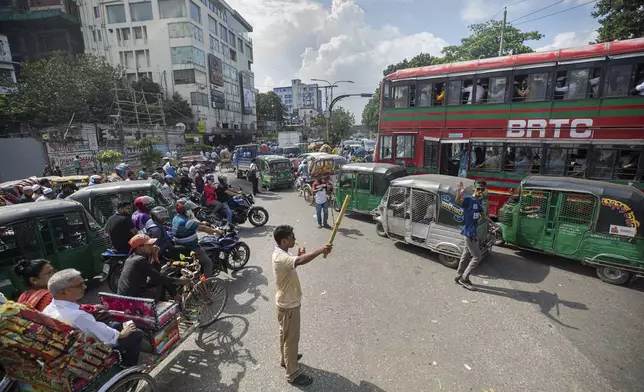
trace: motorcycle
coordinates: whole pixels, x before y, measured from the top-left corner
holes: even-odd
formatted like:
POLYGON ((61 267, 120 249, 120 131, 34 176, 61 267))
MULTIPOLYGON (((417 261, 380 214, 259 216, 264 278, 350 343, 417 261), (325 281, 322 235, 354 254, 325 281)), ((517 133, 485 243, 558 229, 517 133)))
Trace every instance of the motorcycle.
POLYGON ((103 272, 101 281, 107 280, 108 287, 112 292, 117 293, 118 289, 118 284, 123 268, 125 260, 129 257, 129 254, 122 254, 113 249, 109 249, 101 254, 101 261, 103 264, 103 272))
MULTIPOLYGON (((265 208, 258 206, 254 206, 255 202, 252 194, 243 194, 230 198, 227 203, 232 212, 232 223, 236 225, 243 224, 248 220, 253 226, 258 227, 263 226, 268 222, 269 214, 265 208)), ((215 226, 219 226, 225 222, 225 215, 221 209, 216 215, 213 210, 215 208, 210 206, 204 206, 195 211, 195 215, 199 220, 208 222, 215 226)), ((240 186, 240 191, 243 189, 240 186)))
POLYGON ((227 225, 219 229, 226 231, 224 235, 219 237, 208 235, 199 239, 199 244, 213 262, 213 267, 227 274, 229 270, 238 271, 244 268, 248 262, 250 257, 250 247, 244 242, 239 240, 238 233, 231 227, 227 225))

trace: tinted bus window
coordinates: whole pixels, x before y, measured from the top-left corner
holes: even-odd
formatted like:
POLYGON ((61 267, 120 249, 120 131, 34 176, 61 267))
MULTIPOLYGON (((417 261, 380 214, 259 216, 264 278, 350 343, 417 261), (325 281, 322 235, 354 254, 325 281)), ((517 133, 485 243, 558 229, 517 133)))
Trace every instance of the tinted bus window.
POLYGON ((543 174, 553 176, 563 176, 584 177, 586 171, 589 164, 589 149, 587 146, 573 145, 549 145, 547 148, 547 154, 545 158, 545 166, 543 174))
POLYGON ((394 86, 393 91, 394 91, 393 95, 394 99, 394 108, 406 108, 408 102, 409 86, 404 86, 394 86))
POLYGON ((470 168, 474 170, 480 171, 501 172, 503 165, 503 145, 501 144, 496 145, 488 144, 482 144, 472 143, 474 151, 473 158, 471 155, 470 168), (484 157, 480 156, 482 151, 484 157))
POLYGON ((392 157, 392 136, 380 136, 379 149, 378 155, 380 159, 391 159, 392 157))
POLYGON ((419 91, 420 93, 418 102, 418 106, 421 107, 427 107, 431 106, 432 100, 433 102, 432 93, 433 89, 432 88, 432 84, 422 84, 420 85, 419 86, 419 91))
POLYGON ((414 153, 415 135, 396 135, 396 158, 403 158, 405 159, 414 158, 414 153))
POLYGON ((631 77, 632 67, 631 63, 626 65, 611 66, 607 74, 604 92, 604 97, 614 97, 627 96, 631 77))
POLYGON ((596 179, 615 179, 634 180, 637 174, 641 153, 641 149, 636 147, 632 148, 627 146, 611 145, 598 145, 593 147, 591 170, 589 172, 589 178, 596 179))
POLYGON ((529 174, 533 173, 538 174, 540 170, 542 151, 542 146, 537 145, 508 144, 506 151, 504 171, 508 172, 529 174))
POLYGON ((514 90, 513 95, 513 101, 542 101, 546 99, 549 83, 549 75, 546 71, 541 73, 536 73, 520 75, 515 75, 513 85, 514 90))

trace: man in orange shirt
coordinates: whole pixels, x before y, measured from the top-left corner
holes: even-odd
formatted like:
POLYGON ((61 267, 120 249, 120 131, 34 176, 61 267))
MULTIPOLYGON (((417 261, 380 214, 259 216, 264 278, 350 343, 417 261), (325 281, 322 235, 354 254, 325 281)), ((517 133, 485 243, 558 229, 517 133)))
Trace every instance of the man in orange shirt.
POLYGON ((292 385, 301 386, 309 385, 314 381, 311 377, 300 373, 297 361, 302 357, 298 352, 300 332, 300 310, 302 294, 299 280, 296 269, 297 267, 308 263, 320 255, 329 253, 332 249, 332 244, 325 245, 310 253, 306 253, 305 248, 298 248, 298 256, 290 255, 287 251, 295 246, 295 235, 292 227, 287 225, 280 225, 274 231, 273 235, 277 245, 272 255, 273 268, 276 279, 276 297, 277 315, 280 328, 280 365, 286 369, 287 379, 292 385))

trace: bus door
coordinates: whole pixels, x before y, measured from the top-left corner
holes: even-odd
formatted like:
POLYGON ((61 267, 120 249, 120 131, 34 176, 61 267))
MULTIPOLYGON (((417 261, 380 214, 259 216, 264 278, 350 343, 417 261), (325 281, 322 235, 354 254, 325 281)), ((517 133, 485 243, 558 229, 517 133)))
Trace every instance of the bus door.
POLYGON ((440 174, 465 177, 468 166, 467 164, 468 160, 469 141, 443 140, 441 142, 440 167, 440 174))
POLYGON ((555 225, 553 251, 559 254, 566 255, 573 255, 577 253, 584 237, 587 232, 591 230, 598 204, 598 199, 593 195, 580 193, 564 192, 560 192, 558 196, 555 225))
POLYGON ((555 226, 549 227, 548 222, 553 221, 556 209, 556 205, 552 206, 550 202, 552 195, 550 191, 523 189, 521 195, 519 217, 517 225, 516 241, 518 246, 540 250, 544 250, 544 242, 549 242, 551 247, 552 242, 552 230, 555 226))

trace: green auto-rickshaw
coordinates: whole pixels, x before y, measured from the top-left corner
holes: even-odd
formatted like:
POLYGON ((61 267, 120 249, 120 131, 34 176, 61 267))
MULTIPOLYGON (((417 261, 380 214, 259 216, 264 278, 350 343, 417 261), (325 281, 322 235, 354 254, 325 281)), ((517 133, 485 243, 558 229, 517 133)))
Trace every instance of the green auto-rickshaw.
POLYGON ((540 176, 532 176, 523 180, 513 195, 499 211, 499 222, 502 227, 502 237, 505 242, 521 248, 578 260, 584 264, 596 267, 598 277, 606 282, 614 284, 625 284, 635 276, 644 274, 644 231, 642 224, 644 217, 644 193, 631 186, 583 179, 540 176))
POLYGON ((336 209, 339 210, 343 201, 348 194, 351 198, 347 210, 354 212, 368 214, 377 208, 391 181, 397 178, 407 176, 406 169, 402 166, 384 163, 351 163, 341 167, 339 175, 339 181, 336 191, 336 209))
POLYGON ((171 216, 174 216, 176 209, 172 201, 166 199, 161 192, 159 182, 155 180, 138 180, 134 181, 129 181, 113 182, 89 186, 81 189, 66 198, 80 202, 90 213, 98 223, 104 226, 108 218, 116 213, 118 203, 122 201, 128 201, 132 202, 137 198, 141 196, 151 196, 155 201, 157 206, 161 206, 167 208, 171 216))
POLYGON ((14 298, 25 289, 22 279, 14 274, 13 267, 21 259, 45 258, 50 261, 55 269, 73 268, 79 270, 85 279, 99 278, 104 267, 99 257, 111 244, 109 236, 84 208, 80 203, 68 200, 52 200, 49 201, 11 205, 0 208, 0 291, 9 298, 14 298))
POLYGON ((280 188, 291 188, 293 185, 292 165, 289 159, 282 156, 274 155, 257 156, 257 163, 259 170, 259 181, 261 185, 269 190, 280 188))

